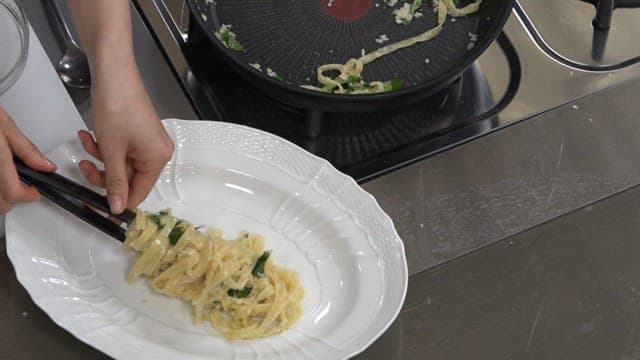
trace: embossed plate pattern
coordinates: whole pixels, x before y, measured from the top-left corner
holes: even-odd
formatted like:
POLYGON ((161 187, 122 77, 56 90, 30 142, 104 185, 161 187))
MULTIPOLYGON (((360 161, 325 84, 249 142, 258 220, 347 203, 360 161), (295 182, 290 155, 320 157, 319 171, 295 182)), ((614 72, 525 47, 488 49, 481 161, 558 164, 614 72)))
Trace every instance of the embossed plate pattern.
MULTIPOLYGON (((396 317, 403 303, 407 287, 407 268, 403 245, 389 217, 381 210, 376 201, 350 178, 339 172, 327 162, 274 135, 238 125, 214 122, 165 120, 164 125, 176 142, 176 152, 150 195, 141 207, 150 210, 172 207, 176 216, 221 229, 231 238, 244 229, 263 234, 276 262, 299 273, 306 291, 303 317, 295 327, 277 336, 251 341, 229 341, 222 337, 208 324, 194 324, 188 303, 153 293, 143 280, 129 285, 124 279, 131 263, 131 255, 124 253, 120 244, 46 201, 17 206, 7 218, 7 250, 19 280, 37 304, 58 324, 86 343, 118 359, 334 359, 347 358, 361 351, 374 341, 396 317)), ((49 156, 66 176, 82 180, 76 164, 86 156, 77 142, 70 142, 59 147, 49 156)))

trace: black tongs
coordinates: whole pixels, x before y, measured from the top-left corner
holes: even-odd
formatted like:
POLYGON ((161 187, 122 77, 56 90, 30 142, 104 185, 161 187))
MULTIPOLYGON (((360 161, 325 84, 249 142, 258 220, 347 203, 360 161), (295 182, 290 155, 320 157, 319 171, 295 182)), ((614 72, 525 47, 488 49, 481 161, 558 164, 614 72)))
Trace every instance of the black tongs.
POLYGON ((104 212, 105 214, 121 221, 125 224, 129 224, 136 218, 136 213, 127 209, 122 214, 115 214, 111 213, 106 197, 99 194, 67 178, 58 174, 41 172, 30 168, 19 159, 13 158, 21 180, 25 183, 38 189, 42 195, 86 222, 121 242, 125 240, 125 228, 101 214, 94 209, 104 212))

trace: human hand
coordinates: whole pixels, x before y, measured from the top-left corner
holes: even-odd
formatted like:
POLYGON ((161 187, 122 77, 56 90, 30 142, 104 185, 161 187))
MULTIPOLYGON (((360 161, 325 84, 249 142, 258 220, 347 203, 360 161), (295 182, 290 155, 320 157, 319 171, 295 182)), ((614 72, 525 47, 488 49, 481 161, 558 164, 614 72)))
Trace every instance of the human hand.
POLYGON ((85 150, 94 157, 104 163, 104 171, 98 169, 95 163, 85 160, 79 163, 80 168, 90 183, 107 189, 107 195, 112 212, 121 213, 126 207, 134 208, 143 201, 151 190, 165 165, 170 160, 173 153, 174 145, 160 121, 141 83, 133 85, 133 89, 103 89, 95 86, 92 92, 93 104, 93 121, 95 138, 87 131, 79 131, 78 136, 85 150))
POLYGON ((81 0, 69 0, 68 3, 90 64, 92 84, 92 117, 95 139, 87 131, 81 131, 78 135, 85 149, 97 159, 103 162, 105 170, 101 171, 91 161, 82 161, 79 165, 87 178, 94 185, 105 187, 112 212, 121 213, 125 207, 135 208, 147 196, 165 165, 171 158, 173 151, 173 143, 160 122, 142 82, 135 59, 131 22, 130 1, 122 0, 87 1, 81 0))
POLYGON ((17 127, 9 115, 0 107, 0 214, 5 214, 17 203, 33 201, 39 199, 40 195, 36 189, 32 187, 24 185, 20 180, 13 161, 14 155, 21 159, 26 165, 36 170, 47 172, 55 172, 56 166, 43 155, 22 133, 17 127))

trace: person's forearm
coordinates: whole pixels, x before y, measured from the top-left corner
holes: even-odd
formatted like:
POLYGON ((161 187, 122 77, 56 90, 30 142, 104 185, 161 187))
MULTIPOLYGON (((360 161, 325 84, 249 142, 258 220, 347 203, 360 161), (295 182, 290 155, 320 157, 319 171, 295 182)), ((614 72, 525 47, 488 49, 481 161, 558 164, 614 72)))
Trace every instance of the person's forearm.
POLYGON ((112 213, 121 213, 125 206, 134 208, 143 201, 152 189, 164 167, 173 154, 173 143, 159 119, 144 86, 136 64, 133 47, 130 5, 129 0, 68 0, 84 48, 89 59, 92 79, 92 124, 93 134, 82 130, 78 135, 86 151, 104 164, 104 171, 100 170, 93 161, 82 161, 79 165, 86 177, 93 185, 105 187, 112 213))
POLYGON ((131 25, 130 2, 126 0, 67 0, 83 46, 90 62, 93 90, 105 94, 120 94, 130 92, 138 92, 142 86, 134 56, 131 25))

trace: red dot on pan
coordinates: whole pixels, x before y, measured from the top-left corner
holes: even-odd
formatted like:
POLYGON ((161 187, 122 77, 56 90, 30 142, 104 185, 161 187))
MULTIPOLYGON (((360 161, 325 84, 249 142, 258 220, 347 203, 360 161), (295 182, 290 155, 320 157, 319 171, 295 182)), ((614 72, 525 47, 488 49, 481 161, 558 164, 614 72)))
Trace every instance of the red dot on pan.
POLYGON ((324 10, 330 15, 338 19, 345 20, 357 20, 367 15, 373 6, 373 0, 321 0, 324 10))

